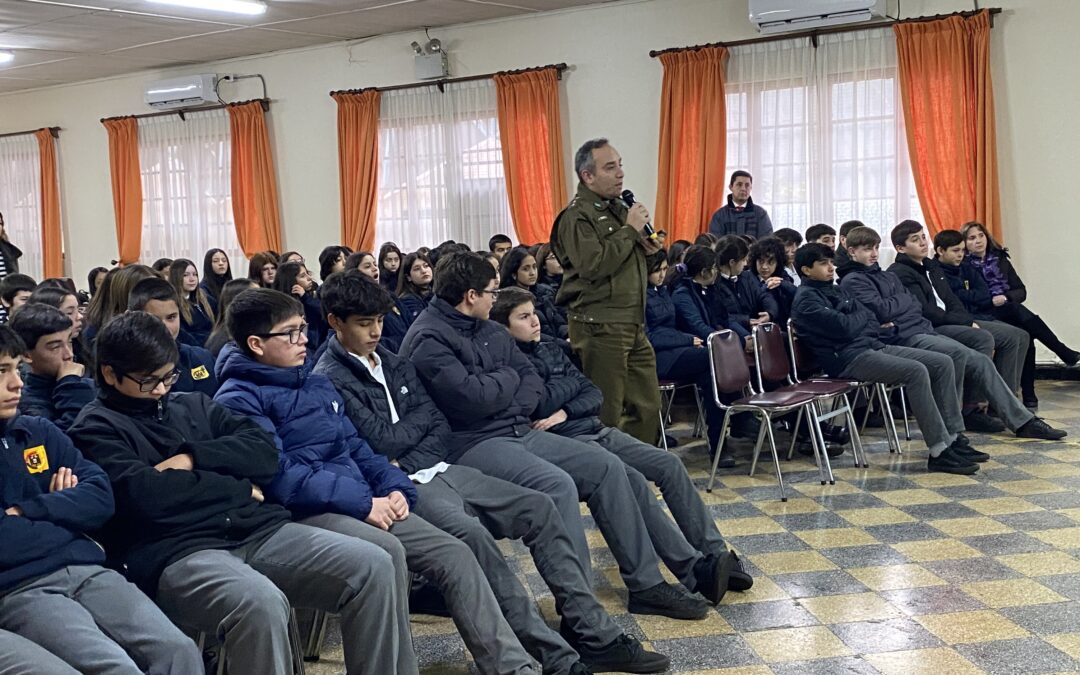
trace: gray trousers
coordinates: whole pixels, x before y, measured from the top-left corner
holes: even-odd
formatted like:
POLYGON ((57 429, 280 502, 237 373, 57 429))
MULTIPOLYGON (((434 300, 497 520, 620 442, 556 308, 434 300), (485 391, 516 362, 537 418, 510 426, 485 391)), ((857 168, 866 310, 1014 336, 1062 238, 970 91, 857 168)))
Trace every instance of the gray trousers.
POLYGON ((943 335, 921 334, 904 341, 906 346, 933 351, 950 357, 954 363, 954 370, 958 372, 957 383, 958 398, 963 402, 965 381, 969 383, 978 396, 980 400, 986 400, 1002 418, 1008 428, 1014 431, 1033 419, 1033 414, 1023 406, 998 373, 992 361, 985 354, 972 349, 959 342, 943 335))
POLYGON ((54 655, 78 671, 93 673, 141 673, 186 675, 203 672, 202 657, 194 642, 182 633, 149 598, 115 571, 96 565, 71 565, 24 584, 0 597, 0 628, 15 633, 54 655))
POLYGON ((631 592, 644 590, 665 582, 659 570, 660 559, 653 547, 624 466, 616 456, 592 445, 546 432, 531 431, 521 437, 500 437, 479 442, 458 459, 458 463, 498 478, 545 493, 553 500, 575 547, 578 558, 587 571, 592 567, 577 501, 585 501, 620 568, 625 585, 631 592))
POLYGON ((581 643, 598 649, 614 641, 623 631, 600 605, 591 591, 586 570, 578 558, 553 501, 547 495, 482 473, 469 467, 455 465, 426 484, 417 486, 420 496, 416 512, 435 525, 465 542, 479 561, 510 625, 525 647, 543 666, 545 672, 564 673, 580 658, 560 635, 547 625, 496 543, 495 539, 520 539, 529 549, 537 570, 554 595, 556 610, 581 643))
POLYGON ((536 672, 531 660, 503 616, 497 601, 476 559, 468 546, 415 514, 392 524, 388 532, 353 518, 344 518, 335 514, 323 514, 304 519, 304 524, 331 530, 378 546, 388 553, 395 561, 395 568, 421 574, 434 584, 444 598, 456 626, 481 673, 495 675, 536 672))
POLYGON ((856 357, 841 373, 841 377, 869 382, 906 386, 908 400, 931 456, 939 456, 964 429, 960 400, 957 396, 953 361, 947 356, 935 352, 903 346, 887 346, 880 350, 869 350, 856 357))
POLYGON ((397 586, 393 559, 377 547, 354 538, 297 523, 286 523, 267 539, 230 550, 210 549, 190 554, 166 567, 159 580, 157 600, 167 614, 181 625, 216 635, 226 648, 227 672, 292 675, 292 658, 289 640, 290 604, 339 614, 346 669, 349 674, 418 673, 403 596, 408 591, 397 586))
MULTIPOLYGON (((989 321, 978 321, 979 329, 968 326, 941 326, 934 328, 937 332, 991 358, 997 371, 1012 392, 1019 391, 1021 374, 1030 339, 1026 331, 1001 322, 989 321)), ((969 401, 981 393, 973 390, 968 395, 969 401)))
POLYGON ((0 675, 80 675, 76 670, 59 658, 28 640, 8 631, 0 630, 0 675))
POLYGON ((695 586, 694 565, 707 554, 721 555, 727 551, 726 544, 688 474, 684 465, 678 456, 647 444, 615 428, 606 427, 597 434, 578 436, 577 440, 598 446, 614 454, 623 462, 654 548, 666 565, 686 587, 692 590, 695 586), (671 518, 666 514, 649 486, 650 481, 656 484, 671 513, 671 518))

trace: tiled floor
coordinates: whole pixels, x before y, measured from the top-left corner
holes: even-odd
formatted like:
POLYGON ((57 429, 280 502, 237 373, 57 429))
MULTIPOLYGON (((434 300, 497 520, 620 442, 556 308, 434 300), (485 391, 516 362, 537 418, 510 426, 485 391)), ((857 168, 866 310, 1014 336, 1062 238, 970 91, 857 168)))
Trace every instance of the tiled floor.
MULTIPOLYGON (((863 674, 1059 673, 1080 671, 1080 423, 1080 382, 1040 383, 1041 415, 1069 431, 1071 440, 1058 443, 1019 441, 1010 435, 972 436, 976 446, 993 456, 973 478, 925 472, 926 453, 919 439, 906 444, 903 456, 890 455, 878 429, 865 437, 871 468, 851 468, 849 454, 835 460, 837 484, 821 487, 814 466, 801 458, 784 464, 790 501, 781 504, 772 474, 746 475, 748 464, 719 477, 716 490, 702 495, 714 513, 722 533, 745 560, 756 581, 750 593, 732 594, 704 621, 678 621, 626 614, 624 589, 611 556, 598 536, 593 561, 598 597, 622 626, 673 659, 673 672, 744 675, 863 674)), ((450 621, 419 616, 413 623, 414 639, 424 673, 468 673, 466 651, 450 621)), ((556 621, 552 600, 522 545, 503 542, 548 619, 556 621)), ((336 623, 331 626, 320 664, 308 664, 307 672, 319 675, 344 671, 336 623)), ((703 488, 707 475, 705 450, 700 440, 676 449, 703 488)))

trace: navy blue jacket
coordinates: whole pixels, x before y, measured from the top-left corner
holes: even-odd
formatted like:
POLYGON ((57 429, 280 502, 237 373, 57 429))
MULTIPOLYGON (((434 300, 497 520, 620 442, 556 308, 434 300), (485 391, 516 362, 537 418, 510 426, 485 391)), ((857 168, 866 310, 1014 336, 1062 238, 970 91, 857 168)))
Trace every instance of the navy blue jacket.
POLYGON ((544 334, 555 338, 566 339, 568 335, 568 325, 565 307, 559 307, 556 303, 556 295, 557 289, 545 284, 538 283, 530 289, 535 299, 535 308, 541 322, 541 329, 544 334))
POLYGON ((274 441, 281 452, 279 473, 265 486, 266 497, 285 506, 298 517, 327 513, 336 513, 363 520, 369 515, 374 497, 385 497, 394 491, 401 491, 413 507, 418 495, 407 475, 373 450, 360 436, 346 414, 345 402, 325 375, 311 373, 303 367, 281 368, 261 364, 230 343, 223 350, 219 362, 219 377, 223 383, 215 400, 237 414, 249 418, 274 435, 274 441))
POLYGON ((712 287, 703 287, 686 277, 679 281, 672 293, 672 300, 675 305, 678 329, 705 340, 713 331, 731 329, 744 338, 749 335, 749 331, 729 317, 725 306, 712 287))
POLYGON ((603 401, 603 393, 582 372, 575 367, 561 347, 549 339, 542 339, 537 342, 517 342, 517 346, 528 358, 544 381, 544 393, 539 404, 531 416, 535 420, 543 419, 561 410, 566 412, 567 420, 549 429, 550 432, 569 437, 597 433, 604 427, 597 416, 603 401))
POLYGON ((197 303, 189 303, 192 318, 191 322, 187 322, 181 313, 181 326, 182 332, 187 334, 191 338, 193 346, 203 346, 213 329, 213 321, 202 309, 197 303))
POLYGON ((718 236, 747 234, 759 239, 768 236, 773 232, 773 226, 766 210, 762 207, 758 206, 749 197, 743 211, 737 211, 730 193, 727 198, 727 204, 714 213, 709 223, 708 232, 718 236))
POLYGON ((51 421, 64 432, 69 428, 83 408, 97 397, 97 388, 92 379, 69 375, 57 380, 51 377, 29 373, 24 379, 24 386, 18 409, 20 414, 42 417, 51 421))
POLYGON ((695 335, 679 329, 676 306, 666 287, 649 285, 646 294, 646 334, 655 352, 658 375, 662 378, 668 373, 685 349, 693 349, 693 339, 695 335))
POLYGON ((895 335, 882 338, 887 343, 901 342, 920 334, 935 334, 932 324, 922 315, 922 307, 918 299, 905 289, 903 283, 894 273, 881 270, 877 263, 871 266, 862 265, 853 260, 849 263, 848 272, 841 280, 840 286, 861 303, 867 306, 874 314, 879 324, 895 323, 895 335))
POLYGON ((397 300, 397 306, 406 324, 406 329, 413 323, 432 301, 433 295, 430 294, 425 297, 421 297, 410 293, 400 296, 397 300))
POLYGON ((771 299, 775 304, 779 314, 772 314, 771 310, 764 311, 770 311, 771 321, 785 328, 791 313, 791 306, 793 302, 798 288, 793 282, 787 271, 779 268, 775 276, 781 280, 780 285, 772 289, 766 288, 766 281, 761 279, 757 274, 751 273, 747 270, 742 274, 757 282, 764 296, 771 299))
POLYGON ((444 300, 436 298, 411 326, 402 344, 400 355, 412 362, 428 392, 449 422, 451 429, 448 439, 448 461, 455 461, 467 450, 485 439, 508 436, 522 436, 530 431, 530 417, 540 401, 545 385, 534 367, 519 349, 505 327, 492 321, 475 319, 462 314, 444 300))
POLYGON ((838 377, 853 359, 865 351, 881 349, 884 345, 879 339, 879 322, 873 312, 841 287, 829 282, 822 282, 804 278, 797 292, 792 309, 792 317, 799 340, 812 352, 820 365, 831 376, 838 377))
POLYGON ((737 324, 747 331, 751 328, 750 319, 756 319, 759 312, 768 312, 774 322, 781 312, 775 298, 765 292, 755 274, 749 270, 745 270, 733 280, 719 275, 713 287, 713 291, 726 309, 730 323, 737 324))
POLYGON ((82 456, 69 439, 51 422, 37 417, 19 416, 3 424, 0 456, 0 592, 70 565, 102 564, 105 560, 104 550, 85 534, 102 527, 113 514, 114 504, 108 478, 103 470, 82 456), (49 491, 50 481, 59 468, 70 468, 79 481, 75 487, 54 492, 49 491), (5 515, 4 510, 14 506, 24 511, 22 516, 5 515))
POLYGON ((993 307, 992 296, 982 274, 965 259, 959 266, 949 265, 938 262, 938 266, 953 293, 961 301, 968 312, 974 315, 976 319, 993 320, 993 307))
POLYGON ((178 342, 179 359, 177 366, 180 372, 179 378, 170 390, 177 393, 198 392, 213 397, 218 388, 218 382, 214 372, 214 358, 207 349, 193 346, 178 342))
POLYGON ((380 339, 380 347, 388 350, 396 354, 400 348, 401 342, 404 338, 410 324, 406 320, 398 306, 396 304, 393 309, 383 316, 383 330, 380 339))

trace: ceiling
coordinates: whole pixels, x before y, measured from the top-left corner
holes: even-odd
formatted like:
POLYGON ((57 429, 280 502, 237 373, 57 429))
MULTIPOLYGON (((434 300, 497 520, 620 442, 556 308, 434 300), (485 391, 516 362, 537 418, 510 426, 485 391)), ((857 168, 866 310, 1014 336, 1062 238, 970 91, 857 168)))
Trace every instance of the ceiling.
POLYGON ((269 7, 263 15, 253 17, 152 3, 145 0, 0 0, 0 48, 16 52, 14 61, 0 65, 0 93, 117 75, 147 69, 187 65, 417 29, 521 15, 603 2, 608 0, 264 0, 269 7))

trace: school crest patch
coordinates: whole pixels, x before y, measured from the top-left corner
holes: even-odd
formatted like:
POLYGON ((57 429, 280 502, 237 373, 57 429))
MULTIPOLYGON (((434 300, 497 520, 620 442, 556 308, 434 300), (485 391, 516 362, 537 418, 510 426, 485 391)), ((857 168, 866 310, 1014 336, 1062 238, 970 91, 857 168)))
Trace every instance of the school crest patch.
POLYGON ((194 380, 204 380, 209 378, 209 373, 205 366, 201 365, 191 370, 191 374, 194 380))
POLYGON ((24 461, 29 473, 36 474, 44 472, 49 469, 48 460, 44 445, 24 450, 24 461))

